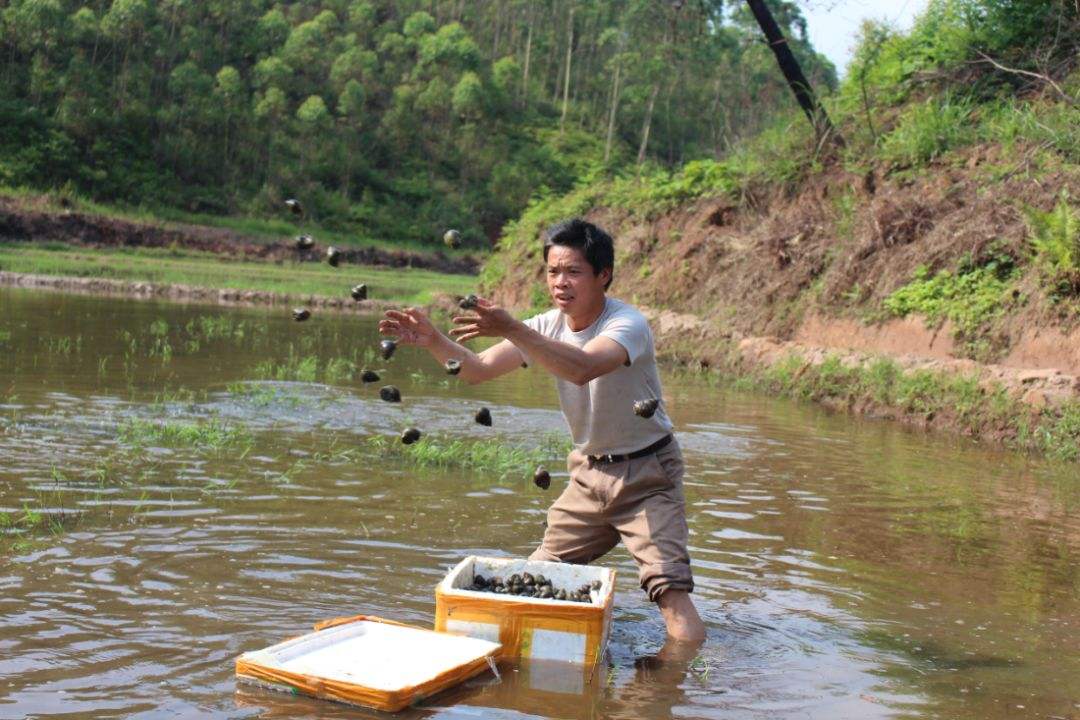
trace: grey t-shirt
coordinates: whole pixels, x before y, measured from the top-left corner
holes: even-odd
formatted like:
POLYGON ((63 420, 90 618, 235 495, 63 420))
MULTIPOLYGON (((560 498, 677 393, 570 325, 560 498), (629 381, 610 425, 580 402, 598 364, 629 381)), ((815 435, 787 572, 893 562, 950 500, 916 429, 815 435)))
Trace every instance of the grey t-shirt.
MULTIPOLYGON (((633 414, 633 403, 638 400, 662 397, 656 362, 653 337, 646 318, 635 308, 615 298, 606 298, 604 309, 594 323, 583 330, 575 332, 569 328, 564 314, 556 308, 526 320, 524 324, 543 335, 581 348, 596 336, 604 336, 620 344, 627 352, 629 363, 580 386, 560 378, 556 379, 561 408, 571 431, 575 447, 583 453, 593 455, 630 453, 648 446, 672 431, 672 425, 662 405, 651 418, 646 419, 633 414)), ((521 350, 525 362, 533 364, 528 354, 521 350)))

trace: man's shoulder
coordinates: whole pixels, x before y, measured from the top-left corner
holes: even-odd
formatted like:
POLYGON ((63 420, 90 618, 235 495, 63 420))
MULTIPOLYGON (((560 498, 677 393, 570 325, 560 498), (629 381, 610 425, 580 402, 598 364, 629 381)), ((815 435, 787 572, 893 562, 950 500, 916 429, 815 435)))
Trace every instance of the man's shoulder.
POLYGON ((644 314, 636 307, 626 302, 609 296, 608 301, 609 305, 606 321, 610 322, 616 320, 624 322, 629 321, 637 325, 648 327, 648 321, 644 314))
POLYGON ((561 318, 561 311, 557 308, 556 308, 531 316, 524 321, 526 325, 539 332, 546 335, 554 331, 558 324, 561 318))

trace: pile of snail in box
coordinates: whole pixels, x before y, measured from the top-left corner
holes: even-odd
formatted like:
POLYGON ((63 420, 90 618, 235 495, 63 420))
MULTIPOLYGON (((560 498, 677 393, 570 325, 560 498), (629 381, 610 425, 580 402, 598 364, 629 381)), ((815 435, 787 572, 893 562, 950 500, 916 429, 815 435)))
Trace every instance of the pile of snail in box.
POLYGON ((600 589, 602 584, 600 580, 595 580, 590 584, 584 584, 576 590, 556 589, 550 580, 539 574, 535 575, 527 572, 513 574, 505 580, 497 577, 486 578, 481 575, 476 575, 471 586, 464 588, 472 591, 487 592, 545 599, 550 599, 588 603, 592 602, 590 591, 600 589))

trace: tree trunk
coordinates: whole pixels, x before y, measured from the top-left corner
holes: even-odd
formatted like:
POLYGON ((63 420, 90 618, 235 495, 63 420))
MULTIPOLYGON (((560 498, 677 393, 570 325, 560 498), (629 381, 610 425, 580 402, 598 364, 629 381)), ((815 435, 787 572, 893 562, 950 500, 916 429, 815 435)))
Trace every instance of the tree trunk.
POLYGON ((605 164, 609 161, 612 143, 620 91, 621 62, 617 63, 613 83, 613 87, 610 105, 604 157, 605 164))
MULTIPOLYGON (((556 102, 558 98, 559 88, 559 83, 561 79, 561 59, 558 53, 558 42, 553 40, 550 45, 545 65, 545 74, 543 87, 546 92, 546 82, 551 76, 551 69, 555 66, 554 83, 555 88, 552 103, 556 102)), ((557 18, 552 17, 553 26, 557 22, 557 18)), ((557 32, 552 32, 549 36, 554 38, 557 32)))
POLYGON ((652 118, 657 97, 660 90, 660 82, 656 80, 651 91, 646 111, 642 132, 642 137, 637 156, 637 165, 642 164, 645 158, 651 126, 652 118))
POLYGON ((532 47, 533 23, 531 7, 527 21, 528 25, 522 81, 522 99, 521 103, 523 108, 528 108, 529 90, 529 79, 531 52, 532 47))
POLYGON ((502 2, 501 0, 495 4, 494 30, 493 37, 493 42, 491 58, 493 64, 498 57, 498 52, 503 13, 502 12, 502 2))
POLYGON ((805 77, 787 42, 764 0, 745 0, 762 30, 786 80, 801 107, 813 126, 816 136, 820 139, 828 134, 839 144, 843 145, 843 140, 836 132, 824 108, 817 99, 809 82, 805 77))
POLYGON ((574 8, 572 6, 569 13, 567 48, 565 64, 565 77, 563 85, 563 95, 562 110, 560 120, 560 135, 563 131, 568 108, 569 92, 574 34, 573 29, 574 8))

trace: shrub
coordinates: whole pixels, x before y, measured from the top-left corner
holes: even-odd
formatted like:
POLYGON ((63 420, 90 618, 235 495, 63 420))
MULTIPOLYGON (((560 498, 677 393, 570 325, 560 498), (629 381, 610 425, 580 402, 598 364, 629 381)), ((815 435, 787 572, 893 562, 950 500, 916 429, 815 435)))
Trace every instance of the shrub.
POLYGON ((1075 295, 1080 292, 1080 219, 1070 205, 1067 191, 1063 191, 1053 209, 1048 212, 1041 212, 1033 208, 1026 210, 1025 215, 1030 234, 1030 240, 1037 263, 1052 287, 1052 294, 1063 295, 1075 295))
POLYGON ((1003 311, 1008 291, 1017 271, 1008 257, 998 257, 982 265, 975 266, 969 261, 962 262, 956 273, 945 269, 931 276, 925 265, 918 268, 912 282, 896 290, 883 301, 884 309, 898 318, 912 313, 920 314, 933 324, 951 320, 962 336, 971 337, 1003 311))

